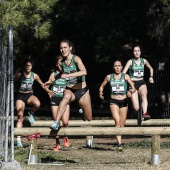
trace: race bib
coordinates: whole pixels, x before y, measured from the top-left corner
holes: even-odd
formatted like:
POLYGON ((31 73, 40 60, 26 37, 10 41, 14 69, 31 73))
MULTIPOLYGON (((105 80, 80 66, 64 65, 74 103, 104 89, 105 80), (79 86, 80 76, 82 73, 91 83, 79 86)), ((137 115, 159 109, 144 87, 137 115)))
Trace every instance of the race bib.
POLYGON ((124 91, 124 85, 122 84, 116 84, 112 86, 112 92, 115 93, 123 93, 124 91))
POLYGON ((21 85, 21 89, 26 89, 26 83, 22 83, 21 85))
POLYGON ((32 83, 22 82, 21 87, 22 90, 31 90, 32 88, 32 83))
POLYGON ((134 77, 143 77, 144 75, 144 71, 142 70, 134 70, 134 77))
POLYGON ((53 88, 53 92, 54 90, 56 94, 57 93, 62 94, 64 90, 64 87, 58 86, 54 86, 53 88))
POLYGON ((32 87, 32 83, 27 83, 27 89, 31 89, 32 87))

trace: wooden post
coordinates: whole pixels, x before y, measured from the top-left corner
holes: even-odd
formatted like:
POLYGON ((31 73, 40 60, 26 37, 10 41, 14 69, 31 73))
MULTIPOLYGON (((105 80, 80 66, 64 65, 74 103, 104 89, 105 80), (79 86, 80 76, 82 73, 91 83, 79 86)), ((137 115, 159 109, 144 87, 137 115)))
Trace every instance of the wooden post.
POLYGON ((151 164, 154 165, 159 165, 160 163, 160 156, 159 158, 160 150, 160 135, 152 135, 152 141, 151 156, 151 164))

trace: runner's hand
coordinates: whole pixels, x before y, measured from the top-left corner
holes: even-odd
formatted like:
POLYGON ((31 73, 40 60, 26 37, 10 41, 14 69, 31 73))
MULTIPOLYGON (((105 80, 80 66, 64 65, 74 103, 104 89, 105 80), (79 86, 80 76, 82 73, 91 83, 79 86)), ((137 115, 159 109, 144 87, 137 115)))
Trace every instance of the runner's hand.
POLYGON ((154 81, 153 77, 150 77, 149 79, 149 83, 154 83, 154 81))
POLYGON ((55 93, 55 91, 50 91, 48 94, 51 100, 52 97, 55 93))
POLYGON ((104 99, 103 92, 99 92, 99 95, 100 99, 104 100, 102 99, 104 99))
POLYGON ((131 97, 132 96, 132 92, 131 91, 127 91, 127 97, 131 97))

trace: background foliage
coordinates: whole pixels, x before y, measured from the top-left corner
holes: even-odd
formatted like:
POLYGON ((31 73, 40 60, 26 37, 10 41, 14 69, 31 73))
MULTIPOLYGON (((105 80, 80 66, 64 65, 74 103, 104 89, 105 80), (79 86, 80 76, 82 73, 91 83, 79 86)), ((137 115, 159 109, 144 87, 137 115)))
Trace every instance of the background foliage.
MULTIPOLYGON (((43 81, 46 81, 54 65, 54 57, 59 54, 59 42, 63 39, 68 39, 72 41, 76 48, 76 54, 81 57, 87 69, 88 73, 87 81, 92 93, 92 97, 95 102, 98 102, 98 86, 107 74, 111 72, 111 67, 112 61, 119 57, 125 63, 131 56, 130 46, 135 43, 140 43, 143 47, 142 53, 147 59, 163 56, 161 55, 168 56, 170 43, 169 44, 170 30, 170 22, 169 18, 170 4, 170 0, 113 0, 31 0, 0 0, 0 23, 1 37, 4 30, 8 29, 9 25, 12 25, 14 29, 14 57, 15 71, 21 66, 23 60, 28 57, 32 58, 34 61, 34 71, 39 74, 43 81)), ((39 93, 43 93, 41 90, 39 93)), ((45 98, 44 105, 46 102, 45 98)))

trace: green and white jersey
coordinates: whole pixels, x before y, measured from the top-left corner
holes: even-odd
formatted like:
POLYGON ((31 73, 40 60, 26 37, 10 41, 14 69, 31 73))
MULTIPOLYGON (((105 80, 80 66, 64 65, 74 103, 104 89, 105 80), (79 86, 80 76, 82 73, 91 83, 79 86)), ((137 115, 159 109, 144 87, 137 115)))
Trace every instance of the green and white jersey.
POLYGON ((123 73, 121 74, 121 78, 118 80, 117 81, 114 77, 114 75, 113 72, 110 76, 110 82, 109 80, 110 85, 110 89, 111 95, 125 95, 127 91, 127 83, 125 79, 125 74, 123 73))
MULTIPOLYGON (((66 79, 62 78, 61 78, 59 79, 58 79, 52 82, 51 91, 55 91, 55 92, 54 96, 57 97, 63 97, 63 92, 66 87, 66 79)), ((58 72, 56 72, 58 71, 54 72, 54 77, 57 76, 58 72)))
MULTIPOLYGON (((69 65, 66 65, 64 61, 62 63, 62 67, 64 71, 65 74, 68 74, 78 72, 78 68, 76 64, 75 63, 74 58, 76 57, 74 54, 69 65)), ((67 82, 67 84, 72 85, 77 84, 83 82, 85 82, 85 76, 82 76, 78 77, 72 77, 66 78, 67 82)))
POLYGON ((20 87, 18 91, 18 92, 22 93, 25 92, 29 92, 27 91, 32 92, 33 92, 33 88, 32 88, 34 81, 34 74, 32 71, 31 74, 29 78, 26 78, 24 75, 24 73, 21 74, 20 81, 20 87))
POLYGON ((133 58, 132 57, 132 65, 129 69, 129 74, 130 78, 140 78, 144 77, 144 59, 142 58, 140 58, 140 63, 138 66, 133 58))

